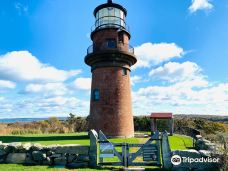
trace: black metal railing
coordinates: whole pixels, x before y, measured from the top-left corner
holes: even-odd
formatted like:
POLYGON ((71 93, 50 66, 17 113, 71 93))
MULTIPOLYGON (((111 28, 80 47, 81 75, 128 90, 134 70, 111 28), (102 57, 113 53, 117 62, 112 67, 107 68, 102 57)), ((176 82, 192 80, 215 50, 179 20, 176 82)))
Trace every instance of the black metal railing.
POLYGON ((134 54, 134 49, 131 45, 120 42, 118 43, 114 46, 110 47, 108 43, 109 42, 104 42, 106 43, 98 44, 94 44, 88 47, 87 51, 87 55, 92 53, 105 51, 112 50, 116 50, 126 52, 133 54, 134 54))

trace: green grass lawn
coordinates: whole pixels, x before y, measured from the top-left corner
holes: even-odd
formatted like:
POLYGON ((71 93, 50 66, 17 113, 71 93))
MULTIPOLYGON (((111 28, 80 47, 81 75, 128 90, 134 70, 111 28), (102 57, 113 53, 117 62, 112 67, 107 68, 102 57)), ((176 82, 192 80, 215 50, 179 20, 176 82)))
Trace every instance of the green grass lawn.
MULTIPOLYGON (((27 143, 28 142, 35 143, 39 143, 43 145, 60 144, 74 144, 89 145, 89 138, 87 134, 88 133, 73 133, 69 134, 50 134, 34 135, 16 136, 18 135, 0 136, 0 140, 4 143, 17 142, 27 143)), ((68 169, 60 168, 54 168, 47 166, 30 166, 16 165, 10 164, 8 165, 4 164, 0 164, 0 171, 42 171, 46 170, 51 171, 69 171, 68 169)), ((172 150, 182 150, 192 148, 193 142, 192 143, 192 138, 186 136, 178 135, 174 135, 169 137, 170 146, 172 150)), ((117 138, 119 139, 110 139, 111 142, 119 143, 123 142, 130 143, 143 143, 147 141, 147 138, 133 138, 123 139, 117 138)), ((77 171, 83 170, 84 171, 89 170, 87 171, 91 171, 94 169, 77 169, 77 171)), ((104 171, 107 170, 111 170, 109 169, 104 169, 104 171)))

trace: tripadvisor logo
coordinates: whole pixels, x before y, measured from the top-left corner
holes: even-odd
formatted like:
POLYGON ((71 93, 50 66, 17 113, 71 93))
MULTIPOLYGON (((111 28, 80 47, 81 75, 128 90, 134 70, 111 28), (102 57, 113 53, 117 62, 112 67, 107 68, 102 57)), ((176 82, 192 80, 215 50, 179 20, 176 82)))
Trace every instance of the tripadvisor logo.
POLYGON ((173 165, 177 165, 181 164, 182 159, 181 158, 179 155, 174 155, 173 157, 172 155, 171 162, 173 165))
POLYGON ((189 164, 194 163, 217 163, 219 162, 219 158, 214 158, 208 157, 204 158, 206 157, 196 158, 185 157, 181 157, 178 155, 173 155, 171 159, 171 163, 176 166, 181 164, 182 162, 185 163, 191 163, 189 164))

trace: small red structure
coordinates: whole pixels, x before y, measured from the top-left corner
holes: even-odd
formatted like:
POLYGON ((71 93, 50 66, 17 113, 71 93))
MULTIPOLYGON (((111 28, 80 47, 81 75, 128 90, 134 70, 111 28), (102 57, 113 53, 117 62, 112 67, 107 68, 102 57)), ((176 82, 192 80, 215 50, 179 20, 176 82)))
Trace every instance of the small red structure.
POLYGON ((166 130, 171 134, 169 135, 173 135, 174 126, 173 119, 173 114, 171 113, 151 113, 150 117, 151 119, 151 131, 153 132, 157 131, 157 121, 155 120, 160 119, 167 119, 168 121, 168 129, 170 130, 166 130))

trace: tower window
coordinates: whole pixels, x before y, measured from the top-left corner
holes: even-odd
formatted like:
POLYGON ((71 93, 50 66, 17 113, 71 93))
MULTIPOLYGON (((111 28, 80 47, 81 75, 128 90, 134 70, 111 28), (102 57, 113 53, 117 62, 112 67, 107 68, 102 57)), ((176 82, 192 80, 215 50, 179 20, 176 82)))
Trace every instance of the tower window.
POLYGON ((93 101, 99 101, 100 99, 100 91, 98 89, 94 89, 93 92, 92 97, 93 101))
POLYGON ((110 48, 116 48, 117 46, 116 40, 114 39, 107 39, 107 47, 110 48))
POLYGON ((125 68, 122 69, 123 75, 123 76, 127 75, 127 69, 125 68))
POLYGON ((124 35, 122 31, 118 33, 118 37, 119 41, 120 42, 124 43, 124 35))

